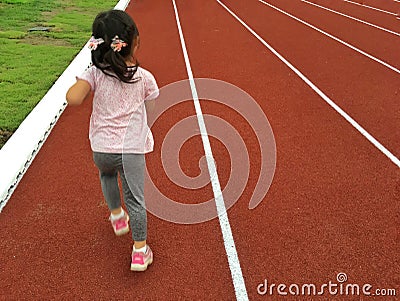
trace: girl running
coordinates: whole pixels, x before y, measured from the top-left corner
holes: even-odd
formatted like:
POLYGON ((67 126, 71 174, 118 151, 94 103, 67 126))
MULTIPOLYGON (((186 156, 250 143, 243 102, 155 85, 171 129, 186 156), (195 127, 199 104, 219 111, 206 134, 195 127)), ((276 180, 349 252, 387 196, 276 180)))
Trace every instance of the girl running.
POLYGON ((129 232, 129 220, 134 243, 132 252, 131 271, 144 271, 153 262, 153 254, 150 248, 146 243, 147 237, 147 216, 144 195, 144 180, 145 154, 153 150, 153 136, 147 124, 147 118, 146 109, 153 105, 152 101, 158 96, 158 86, 152 74, 148 71, 140 67, 136 55, 140 42, 138 30, 133 20, 126 12, 119 10, 111 10, 98 14, 92 26, 92 37, 89 42, 93 65, 77 78, 77 82, 68 90, 66 97, 69 105, 79 105, 89 96, 91 91, 94 92, 92 113, 90 120, 89 137, 95 163, 99 170, 100 179, 102 190, 110 212, 110 221, 116 235, 122 235, 129 232), (128 214, 122 209, 118 182, 118 173, 121 179, 123 194, 123 198, 128 214))

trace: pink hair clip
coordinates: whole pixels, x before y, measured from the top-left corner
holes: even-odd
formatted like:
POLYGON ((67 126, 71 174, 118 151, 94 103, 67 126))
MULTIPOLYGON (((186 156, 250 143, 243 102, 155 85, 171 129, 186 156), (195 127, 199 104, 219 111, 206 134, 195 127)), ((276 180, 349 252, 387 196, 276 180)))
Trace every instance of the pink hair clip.
POLYGON ((117 34, 112 40, 112 42, 110 46, 114 52, 120 52, 122 48, 122 47, 126 47, 128 44, 119 38, 117 34))
POLYGON ((97 49, 97 46, 105 42, 104 41, 102 38, 97 38, 99 39, 94 38, 94 36, 92 36, 89 41, 89 43, 88 48, 93 51, 97 49))

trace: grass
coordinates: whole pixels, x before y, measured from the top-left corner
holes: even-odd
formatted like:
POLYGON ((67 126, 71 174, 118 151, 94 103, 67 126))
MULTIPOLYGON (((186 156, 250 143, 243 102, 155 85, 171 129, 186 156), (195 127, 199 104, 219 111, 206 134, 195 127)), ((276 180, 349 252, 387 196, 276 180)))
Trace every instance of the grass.
POLYGON ((102 1, 88 0, 57 0, 53 1, 37 0, 0 0, 0 134, 0 148, 8 138, 36 105, 73 59, 89 38, 91 33, 91 25, 95 16, 101 11, 113 8, 117 2, 109 0, 102 1), (49 31, 29 31, 29 29, 40 26, 49 28, 49 31))

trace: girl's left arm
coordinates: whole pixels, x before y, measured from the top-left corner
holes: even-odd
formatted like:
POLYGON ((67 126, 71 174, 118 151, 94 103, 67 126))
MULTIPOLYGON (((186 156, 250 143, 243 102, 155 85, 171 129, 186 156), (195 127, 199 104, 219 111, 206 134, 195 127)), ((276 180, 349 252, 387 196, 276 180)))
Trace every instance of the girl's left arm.
POLYGON ((91 90, 91 86, 90 86, 89 82, 88 82, 84 80, 78 79, 76 83, 70 87, 66 95, 66 98, 69 105, 80 105, 86 98, 89 94, 91 90))

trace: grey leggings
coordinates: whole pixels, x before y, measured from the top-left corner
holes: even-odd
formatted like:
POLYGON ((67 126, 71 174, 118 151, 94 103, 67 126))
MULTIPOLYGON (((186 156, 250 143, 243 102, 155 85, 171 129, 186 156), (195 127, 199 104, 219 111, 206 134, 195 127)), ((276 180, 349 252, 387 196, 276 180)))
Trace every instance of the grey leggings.
POLYGON ((101 186, 109 211, 121 207, 121 203, 120 192, 118 184, 118 173, 120 176, 122 184, 123 197, 130 219, 130 225, 132 232, 132 237, 134 241, 144 241, 147 237, 147 214, 145 206, 144 193, 144 178, 145 158, 145 154, 116 154, 93 152, 93 158, 95 163, 99 170, 101 186), (125 163, 125 170, 122 160, 122 156, 125 163))

